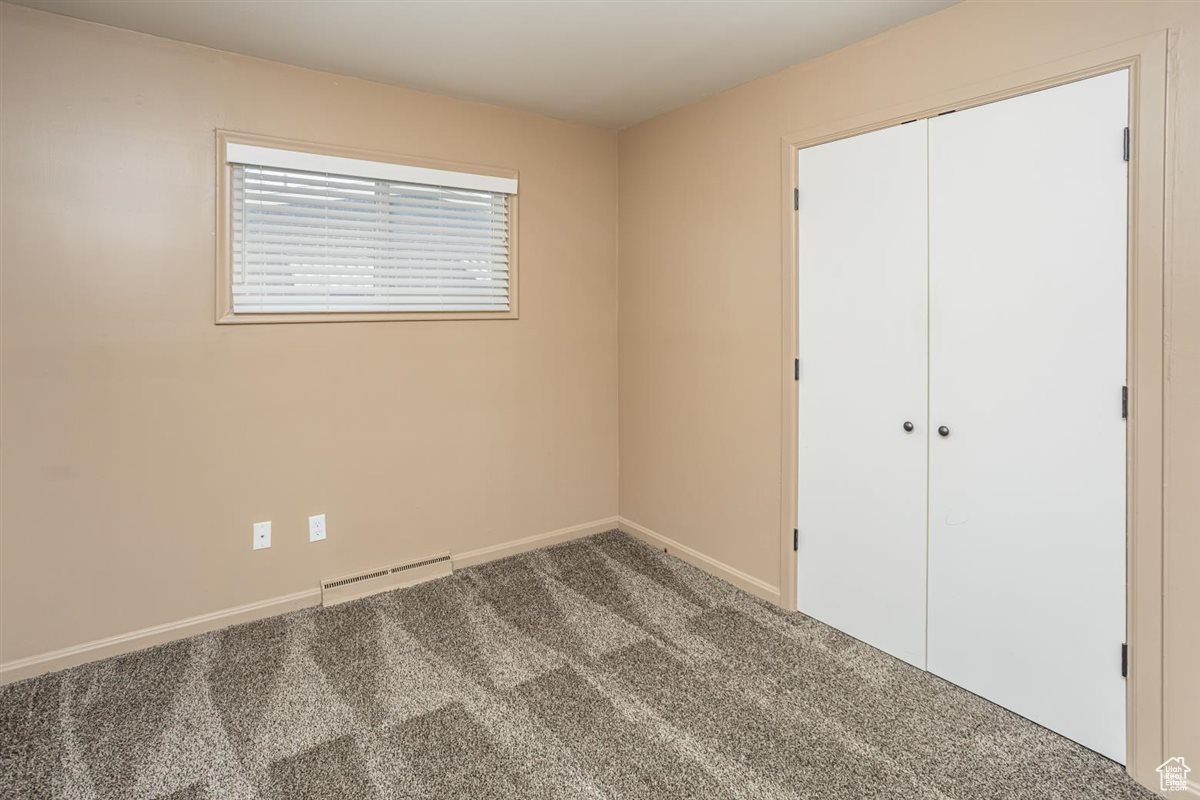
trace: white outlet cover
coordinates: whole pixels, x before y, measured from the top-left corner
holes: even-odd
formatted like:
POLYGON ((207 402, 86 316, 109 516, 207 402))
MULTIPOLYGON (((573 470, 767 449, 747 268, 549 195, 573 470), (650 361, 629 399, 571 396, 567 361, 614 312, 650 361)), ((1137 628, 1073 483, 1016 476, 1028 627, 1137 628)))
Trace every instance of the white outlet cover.
POLYGON ((256 522, 253 526, 253 549, 257 550, 271 547, 271 534, 272 524, 269 520, 264 522, 256 522))
POLYGON ((323 541, 326 537, 326 518, 325 514, 317 514, 309 517, 309 542, 323 541))

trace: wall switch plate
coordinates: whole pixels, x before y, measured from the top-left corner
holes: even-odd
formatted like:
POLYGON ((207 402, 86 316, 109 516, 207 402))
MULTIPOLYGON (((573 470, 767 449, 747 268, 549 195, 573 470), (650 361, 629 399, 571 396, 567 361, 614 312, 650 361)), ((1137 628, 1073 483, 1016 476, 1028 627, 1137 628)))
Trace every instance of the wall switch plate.
POLYGON ((271 532, 272 524, 269 520, 264 522, 256 522, 253 526, 253 549, 257 550, 271 547, 271 532))
POLYGON ((308 517, 309 527, 309 541, 314 542, 326 539, 326 518, 324 513, 308 517))

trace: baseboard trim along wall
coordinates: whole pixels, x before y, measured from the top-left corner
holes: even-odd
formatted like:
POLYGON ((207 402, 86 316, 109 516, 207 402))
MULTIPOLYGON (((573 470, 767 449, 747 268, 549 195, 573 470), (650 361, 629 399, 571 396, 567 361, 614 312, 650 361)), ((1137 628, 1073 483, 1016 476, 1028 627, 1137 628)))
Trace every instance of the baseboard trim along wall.
POLYGON ((320 604, 321 591, 319 587, 162 624, 0 664, 0 685, 110 657, 124 654, 219 629, 297 610, 320 604))
MULTIPOLYGON (((146 628, 0 664, 0 685, 30 678, 97 660, 128 653, 230 626, 319 605, 322 594, 319 587, 146 628)), ((452 555, 455 570, 618 528, 758 597, 776 604, 781 601, 778 588, 628 519, 615 516, 452 555)))
MULTIPOLYGON (((311 589, 195 616, 0 664, 0 686, 90 662, 135 651, 223 628, 318 605, 321 601, 321 591, 319 585, 311 589)), ((451 558, 455 569, 470 566, 613 529, 619 526, 618 517, 613 516, 455 555, 451 558)))
POLYGON ((777 605, 780 605, 780 592, 778 588, 708 556, 621 516, 619 520, 619 528, 653 546, 663 548, 669 553, 707 572, 752 594, 777 605))
POLYGON ((500 544, 452 555, 453 567, 458 569, 515 555, 543 547, 619 528, 619 517, 614 516, 591 522, 565 528, 500 544))

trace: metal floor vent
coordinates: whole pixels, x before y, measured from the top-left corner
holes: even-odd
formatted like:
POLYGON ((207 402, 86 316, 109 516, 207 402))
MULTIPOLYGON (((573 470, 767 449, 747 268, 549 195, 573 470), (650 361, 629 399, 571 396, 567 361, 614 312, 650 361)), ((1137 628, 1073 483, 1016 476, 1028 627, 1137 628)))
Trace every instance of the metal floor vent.
POLYGON ((334 605, 378 593, 408 586, 451 575, 453 571, 451 556, 448 552, 424 559, 323 581, 321 585, 322 606, 334 605))

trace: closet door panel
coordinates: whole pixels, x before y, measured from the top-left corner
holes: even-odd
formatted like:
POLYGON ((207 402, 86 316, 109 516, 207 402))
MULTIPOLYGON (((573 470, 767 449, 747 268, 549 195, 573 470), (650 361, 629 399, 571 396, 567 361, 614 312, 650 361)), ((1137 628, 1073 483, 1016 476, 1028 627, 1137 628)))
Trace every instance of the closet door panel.
POLYGON ((927 330, 927 213, 926 124, 923 120, 802 150, 799 154, 798 311, 800 368, 798 418, 798 606, 801 611, 912 664, 924 667, 925 645, 927 330))
POLYGON ((1127 165, 1123 159, 1123 132, 1128 120, 1128 74, 1123 71, 935 118, 929 124, 930 194, 930 451, 929 670, 1121 762, 1125 756, 1125 687, 1120 668, 1125 631, 1125 432, 1121 394, 1126 374, 1127 165))

